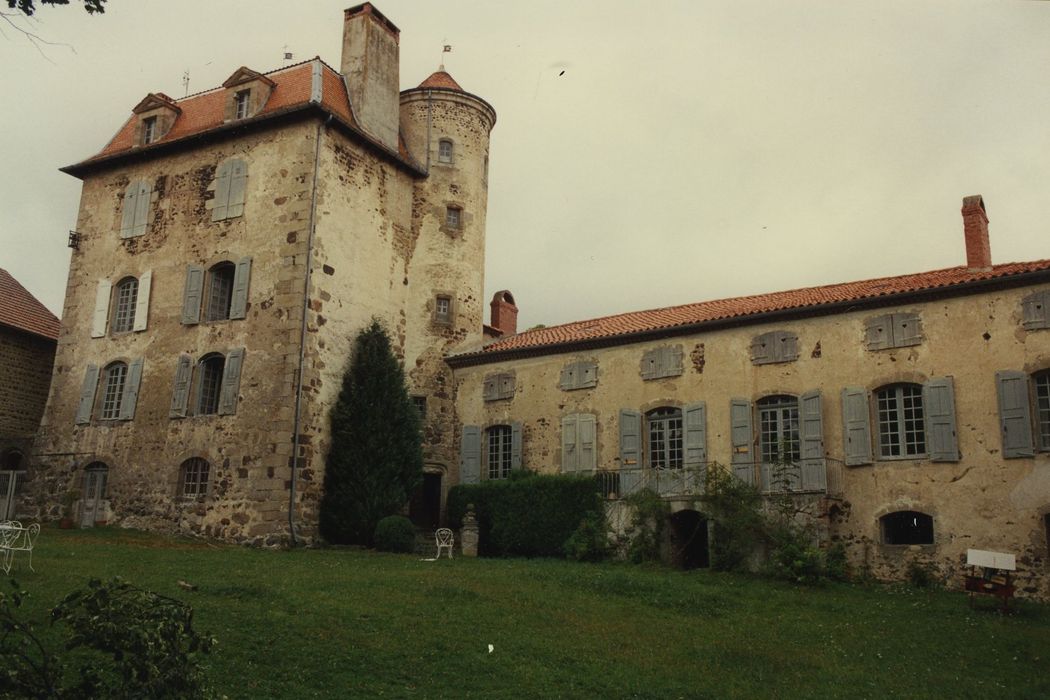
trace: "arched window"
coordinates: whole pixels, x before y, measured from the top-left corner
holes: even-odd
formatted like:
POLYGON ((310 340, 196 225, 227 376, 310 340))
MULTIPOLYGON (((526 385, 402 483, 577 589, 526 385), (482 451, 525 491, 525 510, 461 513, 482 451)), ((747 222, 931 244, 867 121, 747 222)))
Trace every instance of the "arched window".
POLYGON ((661 407, 646 413, 646 423, 649 467, 655 469, 680 469, 683 465, 683 433, 682 412, 680 408, 668 407, 661 407))
POLYGON ((763 464, 796 463, 801 459, 799 435, 799 406, 797 397, 786 395, 774 395, 757 401, 761 460, 763 464))
POLYGON ((197 401, 196 412, 199 416, 218 413, 223 375, 225 364, 225 357, 220 354, 210 354, 200 360, 198 367, 197 401))
POLYGON ((207 495, 210 471, 210 464, 202 458, 192 458, 183 462, 180 469, 180 494, 183 498, 192 499, 203 497, 207 495))
POLYGON ((491 480, 507 478, 512 468, 512 427, 508 425, 493 425, 486 430, 487 442, 487 449, 486 454, 488 470, 488 478, 491 480))
POLYGON ((230 315, 233 294, 236 266, 230 262, 222 262, 213 266, 208 273, 208 283, 205 321, 228 320, 230 315))
POLYGON ((128 368, 127 364, 120 362, 113 362, 105 367, 102 385, 102 393, 99 417, 104 420, 115 420, 119 418, 124 395, 124 391, 128 368))
POLYGON ((914 511, 898 511, 882 516, 880 520, 882 543, 890 545, 929 545, 934 543, 932 517, 923 513, 914 511))
POLYGON ((879 438, 878 442, 879 458, 886 459, 920 457, 926 454, 926 441, 922 386, 917 384, 897 384, 880 388, 875 392, 879 438))
POLYGON ((114 296, 111 329, 112 333, 119 333, 130 332, 134 326, 139 287, 139 281, 133 277, 126 277, 117 284, 114 296))
POLYGON ((453 163, 453 142, 448 139, 439 139, 438 158, 439 162, 444 163, 453 163))

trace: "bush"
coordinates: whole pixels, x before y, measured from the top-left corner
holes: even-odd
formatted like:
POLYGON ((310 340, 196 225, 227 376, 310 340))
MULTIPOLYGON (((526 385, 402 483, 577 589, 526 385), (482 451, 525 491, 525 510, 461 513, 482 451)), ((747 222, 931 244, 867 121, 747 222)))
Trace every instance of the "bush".
POLYGON ((936 586, 937 582, 935 573, 925 564, 916 560, 914 560, 909 563, 906 574, 908 580, 911 585, 917 588, 932 588, 936 586))
POLYGON ((851 579, 849 563, 847 559, 845 546, 840 542, 832 545, 825 551, 825 576, 831 580, 845 582, 851 579))
POLYGON ((61 656, 57 650, 49 650, 34 633, 32 625, 15 615, 25 594, 13 580, 14 593, 0 597, 0 697, 85 698, 205 698, 210 694, 196 658, 198 653, 207 653, 215 641, 209 637, 200 635, 192 629, 193 610, 182 602, 140 589, 116 578, 106 583, 92 579, 86 588, 69 593, 51 612, 52 623, 60 623, 70 628, 71 634, 61 648, 75 653, 61 656))
POLYGON ((824 561, 821 552, 811 542, 811 538, 807 530, 792 523, 780 523, 771 527, 769 534, 771 549, 770 559, 768 564, 769 572, 773 577, 800 583, 812 584, 820 581, 824 575, 824 561))
POLYGON ((655 562, 660 560, 660 548, 670 507, 659 495, 650 489, 643 489, 626 497, 625 502, 632 510, 632 519, 625 532, 627 560, 633 563, 655 562))
POLYGON ((743 482, 718 465, 712 465, 707 471, 705 504, 711 518, 714 522, 715 532, 711 555, 711 564, 716 570, 735 571, 748 569, 750 561, 764 537, 767 525, 761 510, 763 499, 756 488, 743 482))
POLYGON ((479 553, 484 556, 565 556, 565 543, 577 530, 587 514, 601 512, 603 507, 595 479, 570 475, 539 475, 529 472, 519 472, 504 480, 485 481, 479 484, 454 486, 449 492, 448 511, 451 527, 460 527, 467 504, 474 504, 479 530, 479 553))
POLYGON ((576 530, 563 545, 563 551, 568 558, 578 561, 601 561, 608 555, 609 545, 608 527, 603 511, 586 513, 576 530))
POLYGON ((400 515, 392 515, 381 519, 377 524, 374 535, 375 546, 377 550, 386 552, 407 553, 414 551, 416 534, 415 527, 408 518, 400 515))

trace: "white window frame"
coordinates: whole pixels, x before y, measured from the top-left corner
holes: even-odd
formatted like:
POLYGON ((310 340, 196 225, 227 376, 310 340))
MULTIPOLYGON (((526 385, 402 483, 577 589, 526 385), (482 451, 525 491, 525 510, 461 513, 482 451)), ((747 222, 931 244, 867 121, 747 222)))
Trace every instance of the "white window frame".
POLYGON ((139 279, 130 276, 122 279, 114 288, 112 304, 112 319, 110 326, 111 334, 120 334, 133 331, 135 326, 139 286, 139 279), (128 289, 132 290, 125 293, 128 289))
POLYGON ((897 383, 880 387, 872 392, 875 406, 876 440, 875 458, 882 461, 918 459, 927 458, 929 450, 922 385, 911 383, 897 383), (893 454, 893 449, 897 449, 897 454, 893 454))
POLYGON ((498 424, 487 427, 485 431, 486 440, 485 447, 486 468, 489 481, 507 478, 512 468, 512 426, 508 424, 498 424))
POLYGON ((453 163, 454 153, 454 147, 453 142, 449 139, 440 139, 438 143, 438 163, 449 164, 453 163))

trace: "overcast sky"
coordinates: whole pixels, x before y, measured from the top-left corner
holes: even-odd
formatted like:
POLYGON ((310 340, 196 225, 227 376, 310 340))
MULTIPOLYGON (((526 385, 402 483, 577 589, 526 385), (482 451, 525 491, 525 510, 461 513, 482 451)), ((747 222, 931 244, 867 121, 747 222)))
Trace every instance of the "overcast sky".
MULTIPOLYGON (((510 288, 520 308, 519 327, 565 322, 633 310, 954 266, 965 262, 960 207, 964 195, 982 193, 989 213, 994 263, 1050 258, 1050 2, 943 0, 691 0, 678 2, 434 0, 381 0, 375 4, 401 29, 401 86, 412 88, 437 68, 445 42, 454 46, 445 66, 463 87, 492 103, 499 117, 492 135, 485 295, 510 288)), ((299 61, 317 55, 338 68, 344 1, 230 0, 110 0, 103 16, 89 16, 78 8, 40 8, 30 29, 44 38, 76 47, 45 46, 42 53, 1 21, 2 97, 0 112, 0 265, 60 315, 68 266, 67 231, 75 225, 81 182, 56 170, 99 151, 149 91, 183 96, 182 73, 189 71, 191 93, 218 86, 241 64, 262 72, 281 67, 286 49, 299 61)))

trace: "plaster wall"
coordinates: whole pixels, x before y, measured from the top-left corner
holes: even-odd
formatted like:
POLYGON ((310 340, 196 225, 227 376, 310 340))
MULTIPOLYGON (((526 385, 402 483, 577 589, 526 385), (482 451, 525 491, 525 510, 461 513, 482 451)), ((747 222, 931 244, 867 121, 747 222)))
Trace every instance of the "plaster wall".
POLYGON ((855 566, 868 566, 876 575, 898 579, 913 560, 935 568, 949 581, 958 583, 967 547, 1018 554, 1022 590, 1028 595, 1050 596, 1050 561, 1043 517, 1050 508, 1050 454, 1040 453, 1033 459, 1002 459, 995 372, 1006 368, 1034 372, 1050 367, 1050 331, 1025 331, 1021 323, 1021 297, 1034 290, 1028 287, 873 310, 861 310, 820 317, 752 325, 572 353, 556 354, 455 368, 457 408, 462 424, 483 426, 520 420, 523 428, 523 467, 543 472, 558 472, 561 459, 560 418, 573 412, 597 415, 597 467, 608 470, 619 470, 619 409, 646 410, 706 401, 708 460, 724 465, 731 463, 730 399, 820 391, 829 488, 820 513, 833 541, 844 541, 855 566), (937 463, 924 459, 876 461, 873 465, 850 467, 844 465, 844 437, 840 391, 847 386, 871 390, 896 382, 922 382, 933 377, 953 377, 960 461, 937 463), (917 346, 877 351, 865 349, 865 318, 894 311, 919 312, 923 326, 923 342, 917 346), (879 517, 897 510, 915 510, 934 516, 935 544, 910 547, 881 544, 879 517), (793 362, 755 366, 750 363, 751 338, 768 330, 788 330, 798 334, 799 358, 793 362), (646 381, 639 374, 644 351, 665 345, 682 345, 684 373, 677 377, 646 381), (597 387, 565 392, 558 387, 561 368, 576 358, 598 361, 597 387), (486 402, 481 399, 485 375, 509 371, 516 375, 513 399, 486 402))

